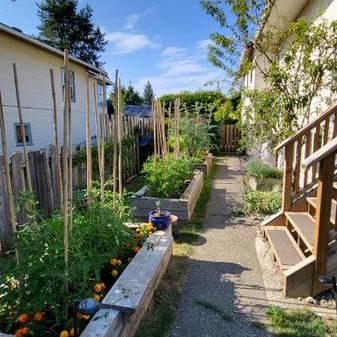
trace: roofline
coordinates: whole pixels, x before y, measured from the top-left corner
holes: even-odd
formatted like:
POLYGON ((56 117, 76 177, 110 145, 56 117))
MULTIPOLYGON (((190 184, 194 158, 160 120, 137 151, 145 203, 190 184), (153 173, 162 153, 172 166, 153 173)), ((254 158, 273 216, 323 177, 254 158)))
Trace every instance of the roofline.
MULTIPOLYGON (((2 32, 6 33, 26 42, 57 55, 63 57, 64 53, 60 50, 40 41, 34 38, 30 37, 23 33, 5 24, 0 22, 0 32, 2 32)), ((88 63, 70 55, 69 56, 69 60, 70 60, 95 72, 99 74, 103 77, 105 76, 108 81, 108 73, 105 71, 88 63)))

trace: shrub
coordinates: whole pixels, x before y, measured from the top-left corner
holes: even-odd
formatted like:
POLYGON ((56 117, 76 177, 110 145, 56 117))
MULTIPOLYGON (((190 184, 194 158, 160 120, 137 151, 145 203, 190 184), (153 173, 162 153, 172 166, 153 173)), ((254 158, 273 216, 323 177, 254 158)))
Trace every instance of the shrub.
POLYGON ((278 169, 273 167, 266 163, 258 159, 252 159, 247 163, 246 168, 246 174, 251 177, 254 177, 260 180, 262 180, 266 178, 281 178, 282 176, 282 171, 278 169))
POLYGON ((149 190, 150 196, 165 198, 179 198, 185 189, 185 181, 193 177, 193 161, 187 156, 183 155, 176 159, 173 154, 170 154, 164 158, 150 157, 144 165, 142 173, 145 175, 145 182, 149 190))
POLYGON ((245 211, 247 215, 267 215, 276 213, 280 209, 281 205, 281 190, 280 186, 276 186, 270 191, 256 191, 248 189, 243 193, 244 205, 245 211))

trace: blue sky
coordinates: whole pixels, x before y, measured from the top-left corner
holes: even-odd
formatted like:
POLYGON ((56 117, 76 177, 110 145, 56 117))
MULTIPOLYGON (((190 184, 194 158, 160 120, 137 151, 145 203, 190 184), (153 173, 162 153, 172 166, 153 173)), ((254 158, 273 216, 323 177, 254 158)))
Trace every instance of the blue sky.
MULTIPOLYGON (((80 7, 88 3, 94 10, 94 23, 106 33, 106 38, 109 42, 101 59, 105 62, 105 68, 113 79, 115 68, 119 69, 123 83, 127 85, 130 81, 141 93, 146 81, 150 80, 157 95, 185 90, 205 89, 204 84, 209 81, 223 79, 226 75, 220 70, 211 65, 207 59, 207 46, 209 42, 209 34, 218 29, 217 23, 210 17, 205 14, 200 7, 199 0, 101 0, 79 0, 80 7)), ((13 2, 9 0, 1 0, 0 21, 8 25, 17 27, 29 34, 37 34, 38 22, 36 0, 17 0, 13 2)), ((226 89, 225 84, 221 84, 222 89, 226 89)))

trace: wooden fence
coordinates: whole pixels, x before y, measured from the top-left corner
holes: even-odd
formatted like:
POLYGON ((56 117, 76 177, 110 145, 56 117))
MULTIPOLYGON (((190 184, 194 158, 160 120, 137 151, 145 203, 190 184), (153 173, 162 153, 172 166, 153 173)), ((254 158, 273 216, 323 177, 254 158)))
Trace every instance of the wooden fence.
MULTIPOLYGON (((30 173, 33 191, 38 202, 41 213, 45 216, 49 216, 60 204, 61 197, 57 187, 57 170, 55 156, 55 146, 49 146, 49 148, 29 152, 28 156, 30 173)), ((135 117, 123 117, 123 138, 128 145, 123 152, 122 169, 122 177, 123 183, 127 182, 131 177, 139 173, 141 166, 139 142, 139 137, 152 132, 152 119, 146 119, 135 117)), ((17 201, 23 191, 27 189, 27 172, 23 153, 19 152, 13 154, 10 158, 10 169, 12 185, 14 197, 17 201)), ((9 210, 8 195, 4 173, 3 157, 0 155, 0 236, 7 237, 11 230, 9 218, 9 210)), ((84 160, 79 162, 73 161, 73 190, 86 186, 86 157, 84 160)), ((114 126, 114 118, 109 118, 107 114, 100 117, 105 121, 100 125, 104 125, 104 136, 107 141, 114 141, 112 130, 114 126)), ((72 151, 73 159, 80 151, 82 156, 85 152, 85 143, 78 146, 74 145, 72 151)), ((19 225, 25 222, 25 216, 19 212, 17 215, 17 221, 19 225)), ((112 167, 107 168, 105 172, 107 180, 111 179, 112 167)), ((111 160, 107 156, 111 156, 111 152, 106 151, 106 166, 110 166, 111 160)))
POLYGON ((239 148, 240 133, 238 128, 236 124, 227 124, 223 126, 222 151, 229 152, 234 152, 238 150, 239 148))

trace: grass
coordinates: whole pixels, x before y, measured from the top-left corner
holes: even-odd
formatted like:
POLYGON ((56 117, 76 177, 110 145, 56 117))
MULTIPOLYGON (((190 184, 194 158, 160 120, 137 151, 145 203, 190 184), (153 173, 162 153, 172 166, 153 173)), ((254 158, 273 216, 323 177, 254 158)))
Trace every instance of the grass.
POLYGON ((224 321, 230 321, 232 320, 232 316, 231 316, 221 308, 218 306, 212 303, 205 300, 197 299, 195 299, 194 302, 196 304, 219 315, 223 318, 224 321))
POLYGON ((288 310, 277 307, 269 307, 266 313, 269 320, 268 328, 275 336, 284 337, 337 337, 337 320, 330 321, 324 320, 311 311, 306 309, 298 310, 288 310))
POLYGON ((174 244, 173 251, 173 257, 163 278, 158 288, 155 293, 151 306, 142 321, 135 337, 167 337, 174 322, 176 310, 180 300, 183 287, 189 267, 189 257, 192 253, 194 243, 199 240, 198 230, 202 228, 202 221, 205 214, 207 205, 212 189, 212 184, 215 174, 215 165, 213 170, 205 180, 203 188, 195 209, 194 214, 190 222, 184 225, 179 224, 179 235, 174 244))

